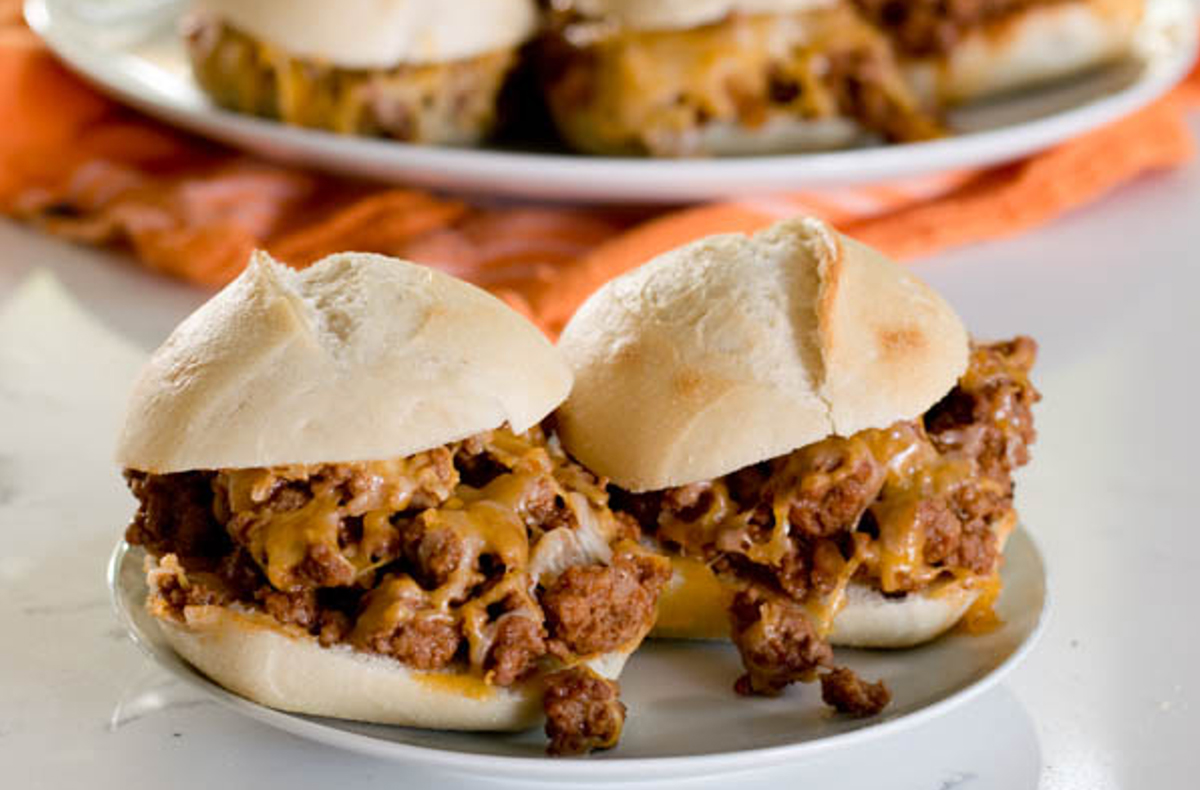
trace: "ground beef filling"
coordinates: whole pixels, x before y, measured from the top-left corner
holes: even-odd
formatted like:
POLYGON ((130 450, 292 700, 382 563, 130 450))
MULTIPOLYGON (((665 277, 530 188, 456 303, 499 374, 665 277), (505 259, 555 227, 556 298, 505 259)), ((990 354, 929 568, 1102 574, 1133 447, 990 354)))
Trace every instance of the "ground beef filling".
POLYGON ((551 629, 556 634, 550 645, 551 652, 561 655, 585 655, 608 652, 640 637, 644 624, 652 621, 658 593, 669 579, 671 567, 656 556, 627 554, 617 556, 610 566, 579 566, 567 569, 542 596, 541 600, 551 629))
POLYGON ((361 651, 390 656, 415 669, 473 671, 500 687, 517 683, 553 659, 570 664, 586 655, 606 652, 642 636, 652 624, 657 597, 670 571, 665 558, 649 556, 626 538, 636 537, 636 525, 612 515, 602 483, 571 461, 537 429, 518 436, 503 429, 410 457, 382 462, 159 474, 125 473, 140 506, 125 538, 145 548, 159 563, 151 575, 156 612, 178 618, 187 606, 240 604, 315 636, 323 645, 348 644, 361 651), (613 547, 612 557, 572 562, 564 572, 542 572, 541 543, 557 530, 581 530, 579 508, 586 508, 587 520, 613 547))
POLYGON ((1031 8, 1060 3, 1065 0, 855 0, 855 4, 866 17, 889 34, 898 50, 907 55, 918 57, 946 54, 960 41, 972 32, 988 25, 1008 20, 1031 8))
MULTIPOLYGON (((996 572, 999 550, 996 529, 1012 522, 1012 472, 1029 460, 1028 446, 1035 440, 1031 409, 1040 397, 1027 378, 1036 358, 1036 343, 1022 336, 1009 342, 972 345, 969 367, 954 389, 921 419, 844 437, 833 437, 721 478, 643 496, 613 490, 614 507, 632 516, 669 549, 706 563, 739 590, 730 613, 733 639, 742 654, 747 673, 736 686, 743 693, 776 694, 791 681, 812 681, 831 658, 823 636, 828 633, 848 581, 864 582, 892 597, 920 591, 942 578, 988 577, 996 572)), ((826 696, 852 712, 865 710, 884 695, 866 684, 853 685, 841 675, 827 682, 826 696)))
POLYGON ((584 665, 550 674, 547 678, 543 704, 546 717, 545 731, 550 740, 547 751, 553 755, 573 755, 616 746, 624 723, 626 709, 619 699, 619 687, 617 683, 603 678, 584 665))
POLYGON ((735 690, 742 695, 777 695, 788 685, 797 681, 810 681, 815 678, 816 668, 829 665, 832 660, 832 649, 818 634, 804 609, 784 596, 773 596, 752 588, 736 595, 730 608, 732 638, 740 653, 747 672, 735 683, 735 690))
POLYGON ((843 668, 836 668, 821 676, 822 698, 829 705, 840 712, 855 716, 872 716, 882 711, 890 702, 891 694, 883 682, 869 683, 862 680, 850 670, 843 668))

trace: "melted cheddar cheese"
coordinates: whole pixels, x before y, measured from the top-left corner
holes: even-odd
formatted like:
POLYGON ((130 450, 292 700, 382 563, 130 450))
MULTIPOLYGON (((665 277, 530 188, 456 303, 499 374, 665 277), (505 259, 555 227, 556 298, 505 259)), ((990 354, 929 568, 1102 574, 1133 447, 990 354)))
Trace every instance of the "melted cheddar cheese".
MULTIPOLYGON (((959 487, 968 485, 1003 494, 1002 483, 981 475, 975 463, 965 456, 939 454, 918 423, 901 422, 884 429, 865 430, 848 438, 832 437, 775 461, 772 482, 774 497, 769 503, 771 522, 765 527, 751 524, 753 513, 740 508, 729 493, 729 484, 720 478, 707 487, 701 506, 687 511, 686 518, 666 511, 659 515, 658 538, 678 548, 687 563, 714 559, 722 553, 734 552, 767 569, 782 571, 781 563, 793 547, 791 515, 792 497, 814 473, 811 459, 833 448, 846 466, 866 458, 873 475, 865 485, 878 488, 878 496, 866 506, 878 531, 874 536, 862 530, 861 514, 853 521, 850 556, 840 557, 836 578, 823 589, 810 588, 802 601, 820 636, 827 636, 844 603, 850 580, 864 576, 884 593, 919 591, 946 577, 981 585, 984 590, 972 610, 971 621, 982 624, 999 591, 999 574, 978 577, 967 568, 927 561, 923 503, 931 499, 946 503, 959 487)), ((721 581, 729 591, 750 583, 735 573, 723 575, 721 581)), ((680 618, 668 603, 659 612, 673 622, 680 618)))
POLYGON ((313 587, 309 566, 319 560, 323 575, 320 585, 368 588, 348 640, 355 645, 371 644, 375 636, 391 634, 417 619, 450 624, 465 637, 473 679, 460 681, 455 673, 424 673, 423 683, 483 685, 491 679, 482 672, 503 620, 527 616, 541 627, 542 612, 534 595, 539 582, 548 582, 567 565, 581 561, 606 561, 620 531, 601 483, 572 465, 556 442, 547 442, 539 429, 519 435, 502 428, 482 436, 401 459, 374 462, 221 471, 215 480, 218 508, 232 536, 245 547, 275 588, 285 591, 313 587), (392 564, 400 555, 401 525, 411 523, 423 538, 440 533, 455 549, 432 589, 392 564), (502 470, 479 489, 462 482, 452 460, 471 441, 471 453, 485 452, 502 470), (574 519, 547 531, 532 508, 549 500, 563 503, 574 519), (296 507, 289 507, 289 486, 300 485, 308 498, 296 507), (553 554, 530 566, 541 542, 554 535, 546 544, 553 554), (392 569, 380 580, 373 576, 383 565, 392 569), (568 539, 554 534, 563 530, 573 533, 568 539))

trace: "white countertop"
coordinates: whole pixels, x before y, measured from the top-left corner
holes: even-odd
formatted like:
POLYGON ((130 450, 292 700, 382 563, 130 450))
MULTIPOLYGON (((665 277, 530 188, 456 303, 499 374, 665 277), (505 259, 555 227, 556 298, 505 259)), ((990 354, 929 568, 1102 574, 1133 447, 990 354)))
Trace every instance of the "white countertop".
MULTIPOLYGON (((1031 333, 1043 347, 1035 380, 1043 392, 1033 464, 1020 477, 1017 506, 1046 553, 1055 608, 1040 647, 1005 685, 930 725, 808 764, 737 778, 736 785, 751 787, 948 788, 1053 788, 1194 788, 1200 780, 1200 622, 1187 599, 1200 550, 1200 525, 1192 508, 1200 431, 1190 411, 1200 385, 1200 164, 1147 179, 1040 232, 939 257, 915 268, 950 298, 975 333, 986 338, 1031 333)), ((138 271, 120 256, 67 245, 0 222, 0 526, 6 541, 0 556, 0 787, 129 788, 160 781, 178 788, 459 786, 459 780, 410 770, 295 739, 222 709, 157 669, 130 643, 110 612, 103 567, 134 506, 110 457, 127 387, 146 354, 207 294, 138 271)), ((728 780, 688 785, 728 787, 728 780)))

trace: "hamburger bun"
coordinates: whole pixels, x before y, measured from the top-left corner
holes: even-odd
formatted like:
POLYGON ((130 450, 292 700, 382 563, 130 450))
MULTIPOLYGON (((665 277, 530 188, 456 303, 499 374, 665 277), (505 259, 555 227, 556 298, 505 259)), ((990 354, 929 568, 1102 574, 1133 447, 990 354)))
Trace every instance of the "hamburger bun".
MULTIPOLYGON (((573 369, 577 385, 556 418, 564 447, 586 465, 632 493, 655 491, 717 478, 835 435, 845 436, 919 417, 951 390, 967 367, 969 341, 960 319, 938 294, 876 251, 839 234, 816 219, 796 217, 751 236, 732 234, 707 238, 674 250, 605 285, 580 308, 563 332, 558 344, 573 369)), ((832 626, 831 644, 899 647, 926 641, 957 622, 978 593, 967 584, 947 583, 897 602, 859 585, 832 626)), ((724 638, 729 632, 727 608, 734 591, 699 562, 675 557, 673 577, 660 599, 655 637, 724 638)), ((812 611, 815 622, 827 622, 829 611, 812 611)))
POLYGON ((255 252, 243 274, 184 321, 154 355, 134 385, 116 457, 124 467, 161 474, 189 470, 371 460, 406 456, 507 424, 518 433, 536 424, 568 395, 573 378, 554 348, 534 326, 491 294, 433 269, 367 253, 338 253, 298 272, 260 252, 255 252))
POLYGON ((320 0, 194 0, 181 28, 196 82, 215 104, 229 110, 280 120, 286 124, 357 135, 386 137, 409 143, 459 146, 474 145, 488 137, 500 122, 500 96, 521 59, 520 50, 537 31, 538 13, 534 0, 346 0, 336 3, 320 0))
POLYGON ((922 100, 935 106, 954 105, 1055 80, 1120 58, 1130 53, 1145 6, 1144 0, 1070 0, 1038 5, 970 31, 944 55, 902 58, 909 81, 922 100))
POLYGON ((711 479, 836 434, 844 436, 920 415, 948 392, 967 366, 968 338, 961 321, 939 295, 873 249, 845 237, 812 217, 787 220, 752 236, 732 234, 709 237, 669 252, 605 285, 589 298, 565 327, 558 344, 574 373, 576 386, 557 414, 563 445, 584 464, 628 491, 645 492, 711 479))
MULTIPOLYGON (((241 276, 185 320, 150 360, 134 386, 117 456, 126 469, 151 474, 395 459, 508 425, 517 434, 536 424, 564 399, 572 377, 553 346, 524 318, 484 291, 431 269, 377 255, 346 253, 332 256, 297 272, 258 252, 241 276)), ((558 667, 579 664, 614 679, 651 624, 616 649, 563 661, 548 658, 531 679, 501 688, 463 670, 417 671, 389 657, 359 652, 343 642, 327 648, 309 631, 270 616, 256 603, 180 604, 163 591, 190 589, 189 576, 174 553, 147 556, 148 607, 171 645, 187 661, 222 686, 261 704, 291 712, 388 724, 464 730, 520 730, 541 719, 542 676, 558 667)), ((579 521, 575 529, 553 529, 523 554, 531 583, 553 578, 571 566, 609 562, 616 533, 614 519, 579 492, 564 494, 579 521)))
MULTIPOLYGON (((491 686, 478 677, 450 671, 417 671, 390 658, 361 653, 344 646, 322 647, 313 636, 294 626, 285 626, 260 612, 210 605, 186 607, 182 620, 161 616, 156 620, 168 643, 182 658, 223 687, 256 702, 281 711, 380 724, 469 731, 520 731, 536 725, 541 720, 543 687, 537 678, 508 687, 491 686)), ((584 661, 591 669, 606 678, 615 679, 641 639, 634 644, 584 661)), ((148 558, 150 584, 165 571, 148 558)))
POLYGON ((334 5, 325 0, 194 0, 194 9, 223 20, 241 32, 277 48, 288 55, 350 69, 388 68, 401 64, 429 64, 464 59, 519 46, 533 35, 537 26, 537 10, 533 0, 342 0, 334 5))

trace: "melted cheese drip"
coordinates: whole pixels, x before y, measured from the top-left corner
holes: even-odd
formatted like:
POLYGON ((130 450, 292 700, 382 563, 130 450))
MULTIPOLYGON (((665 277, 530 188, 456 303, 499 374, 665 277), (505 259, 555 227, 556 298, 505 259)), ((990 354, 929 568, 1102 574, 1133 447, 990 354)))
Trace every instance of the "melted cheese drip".
POLYGON ((454 672, 415 672, 411 675, 415 680, 433 690, 444 693, 476 700, 489 700, 497 694, 496 687, 490 684, 483 678, 477 675, 454 672))
POLYGON ((286 591, 298 588, 297 571, 316 546, 320 546, 329 563, 342 566, 346 583, 353 583, 392 559, 387 549, 394 544, 398 533, 389 520, 394 513, 406 510, 421 487, 447 497, 457 482, 457 474, 449 464, 449 450, 440 448, 405 458, 347 464, 355 476, 357 494, 346 502, 339 487, 324 481, 312 485, 313 497, 298 510, 262 513, 255 512, 274 495, 277 485, 291 481, 306 482, 321 474, 322 466, 296 466, 222 471, 217 484, 226 491, 219 504, 235 516, 230 527, 249 519, 247 547, 274 587, 286 591), (361 541, 345 546, 340 545, 339 526, 347 516, 361 516, 363 531, 361 541))
POLYGON ((326 499, 314 499, 299 510, 284 513, 266 522, 255 534, 258 539, 251 545, 251 552, 265 569, 268 579, 277 589, 288 590, 294 588, 296 570, 306 558, 314 545, 321 545, 332 549, 338 557, 338 530, 341 520, 336 502, 326 499))
POLYGON ((654 631, 659 637, 686 636, 696 638, 719 638, 729 636, 729 623, 725 614, 732 600, 734 589, 720 580, 708 565, 697 560, 684 557, 673 557, 672 561, 672 578, 659 597, 654 631))
POLYGON ((1002 590, 1002 581, 998 572, 979 581, 978 586, 980 593, 964 615, 960 623, 960 627, 969 634, 987 634, 1004 624, 994 609, 995 604, 1002 590))

